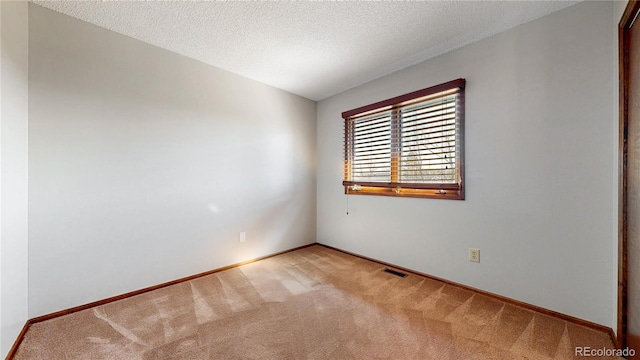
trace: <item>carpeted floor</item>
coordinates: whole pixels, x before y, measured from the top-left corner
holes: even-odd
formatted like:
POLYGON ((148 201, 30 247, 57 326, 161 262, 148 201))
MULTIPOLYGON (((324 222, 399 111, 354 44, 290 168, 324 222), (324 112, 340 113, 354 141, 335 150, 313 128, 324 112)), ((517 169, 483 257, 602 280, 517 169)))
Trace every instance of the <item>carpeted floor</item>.
POLYGON ((505 303, 483 295, 412 274, 404 279, 384 272, 382 265, 316 245, 306 248, 62 317, 35 324, 30 328, 16 355, 16 360, 29 359, 561 359, 574 358, 574 347, 613 348, 609 336, 594 330, 505 303))

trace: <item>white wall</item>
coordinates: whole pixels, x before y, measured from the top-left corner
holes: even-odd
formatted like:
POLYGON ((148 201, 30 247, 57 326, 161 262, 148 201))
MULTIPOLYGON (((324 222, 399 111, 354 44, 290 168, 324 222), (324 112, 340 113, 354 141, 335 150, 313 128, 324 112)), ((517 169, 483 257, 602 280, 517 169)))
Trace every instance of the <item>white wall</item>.
MULTIPOLYGON (((619 139, 619 124, 618 120, 619 116, 619 64, 618 25, 627 5, 628 1, 613 1, 613 19, 611 28, 613 33, 612 52, 614 59, 612 66, 613 70, 614 85, 613 90, 613 115, 614 121, 613 142, 613 153, 614 171, 612 175, 613 187, 613 224, 614 224, 612 236, 616 241, 612 242, 613 268, 614 270, 612 274, 613 280, 613 288, 612 290, 615 300, 612 307, 612 318, 617 320, 618 310, 617 302, 618 290, 618 230, 618 208, 619 204, 618 199, 618 173, 619 163, 618 159, 619 139)), ((613 324, 612 327, 617 334, 617 324, 613 324)))
POLYGON ((586 2, 574 6, 324 100, 318 104, 318 242, 334 246, 608 326, 615 326, 613 287, 615 227, 613 193, 615 119, 612 113, 614 84, 611 24, 614 6, 609 2, 586 2), (342 111, 448 81, 459 77, 466 78, 466 201, 365 196, 349 196, 348 203, 342 189, 342 111), (481 264, 468 262, 468 247, 481 248, 481 264))
POLYGON ((315 242, 316 214, 315 186, 316 106, 314 102, 45 9, 30 4, 29 21, 30 60, 29 65, 29 317, 33 317, 219 267, 315 242), (239 243, 238 232, 247 231, 247 242, 239 243))
POLYGON ((0 8, 0 232, 0 357, 4 358, 11 347, 27 319, 27 240, 28 236, 27 213, 28 109, 28 4, 24 1, 0 1, 0 8))

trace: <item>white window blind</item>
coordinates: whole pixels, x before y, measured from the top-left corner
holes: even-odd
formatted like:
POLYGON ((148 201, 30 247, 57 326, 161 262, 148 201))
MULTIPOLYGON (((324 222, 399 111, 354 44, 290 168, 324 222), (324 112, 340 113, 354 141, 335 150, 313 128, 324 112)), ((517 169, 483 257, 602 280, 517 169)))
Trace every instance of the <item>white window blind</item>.
POLYGON ((346 193, 439 197, 463 199, 463 162, 464 88, 465 82, 463 78, 450 82, 421 90, 343 113, 343 117, 345 121, 344 144, 345 175, 343 183, 346 193))
POLYGON ((351 156, 350 177, 352 182, 391 182, 391 112, 381 112, 373 115, 355 119, 349 123, 349 134, 352 134, 352 139, 348 139, 348 150, 351 156))

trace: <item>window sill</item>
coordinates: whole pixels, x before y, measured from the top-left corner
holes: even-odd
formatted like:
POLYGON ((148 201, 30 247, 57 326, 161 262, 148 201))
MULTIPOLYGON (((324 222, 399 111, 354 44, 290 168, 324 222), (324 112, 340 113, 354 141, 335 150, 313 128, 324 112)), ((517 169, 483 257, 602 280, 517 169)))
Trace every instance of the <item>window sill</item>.
POLYGON ((403 188, 399 189, 379 187, 361 187, 357 190, 355 190, 350 186, 345 186, 345 194, 350 195, 368 195, 381 196, 404 197, 427 198, 455 200, 464 200, 464 192, 461 190, 444 190, 444 193, 436 189, 417 189, 403 188))

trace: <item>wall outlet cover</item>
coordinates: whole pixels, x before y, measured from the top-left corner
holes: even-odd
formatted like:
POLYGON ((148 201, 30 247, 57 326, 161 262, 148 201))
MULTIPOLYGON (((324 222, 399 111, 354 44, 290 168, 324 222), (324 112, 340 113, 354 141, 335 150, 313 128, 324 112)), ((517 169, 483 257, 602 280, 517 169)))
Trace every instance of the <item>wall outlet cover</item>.
POLYGON ((473 248, 469 248, 469 261, 479 263, 480 261, 480 250, 478 249, 473 248))

